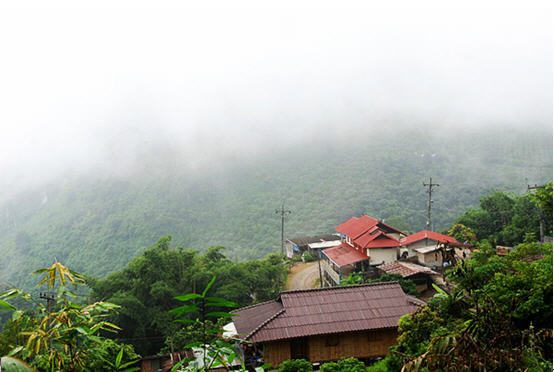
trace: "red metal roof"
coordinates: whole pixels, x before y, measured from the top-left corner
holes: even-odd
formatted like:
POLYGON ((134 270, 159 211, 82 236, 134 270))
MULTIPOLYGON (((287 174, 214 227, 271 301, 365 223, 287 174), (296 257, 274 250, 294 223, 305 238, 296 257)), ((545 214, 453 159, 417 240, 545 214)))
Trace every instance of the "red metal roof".
MULTIPOLYGON (((283 307, 281 311, 262 322, 244 338, 254 342, 264 342, 323 334, 329 334, 387 328, 395 328, 401 316, 416 311, 418 307, 424 305, 424 302, 405 294, 397 282, 387 282, 344 287, 334 287, 319 289, 283 292, 275 302, 281 303, 283 307)), ((239 333, 246 333, 236 323, 241 317, 253 315, 252 311, 255 307, 232 311, 240 316, 232 318, 239 333)))
POLYGON ((322 252, 340 267, 341 267, 361 261, 369 259, 370 257, 365 255, 349 245, 344 242, 340 245, 335 247, 329 248, 322 252))
POLYGON ((357 239, 361 235, 371 230, 375 230, 375 228, 378 228, 386 233, 397 233, 401 234, 402 232, 388 225, 383 222, 369 216, 364 215, 359 218, 353 217, 341 224, 335 227, 336 231, 343 234, 353 240, 357 239))
POLYGON ((446 242, 452 245, 462 246, 463 244, 460 243, 453 238, 449 236, 430 231, 424 230, 417 233, 413 234, 401 239, 401 243, 403 246, 411 244, 420 241, 424 239, 428 239, 443 243, 446 242))
POLYGON ((372 228, 367 232, 363 234, 359 237, 353 241, 353 244, 361 248, 378 248, 395 247, 399 247, 400 243, 398 240, 387 235, 381 230, 376 228, 372 228))
POLYGON ((422 273, 430 275, 437 274, 437 273, 427 267, 411 263, 405 262, 395 261, 390 263, 378 266, 378 269, 390 274, 394 273, 396 274, 400 274, 404 277, 409 277, 417 274, 422 273))
POLYGON ((373 218, 366 215, 364 215, 359 218, 355 217, 351 218, 345 222, 335 227, 336 231, 337 231, 352 239, 355 239, 368 230, 379 223, 379 221, 373 218))

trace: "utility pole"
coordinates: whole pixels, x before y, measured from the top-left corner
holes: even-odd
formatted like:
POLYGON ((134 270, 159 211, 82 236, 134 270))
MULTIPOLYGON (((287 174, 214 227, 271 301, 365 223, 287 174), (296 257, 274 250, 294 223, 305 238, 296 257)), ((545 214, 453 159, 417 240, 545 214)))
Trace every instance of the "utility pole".
MULTIPOLYGON (((540 233, 540 242, 544 242, 544 214, 541 206, 539 204, 540 233)), ((538 189, 544 189, 546 185, 536 185, 536 183, 533 187, 528 185, 528 191, 538 189)))
POLYGON ((433 184, 432 182, 432 178, 430 178, 430 180, 429 184, 423 183, 423 187, 428 187, 428 190, 425 192, 429 194, 428 203, 428 211, 427 216, 426 229, 429 230, 431 229, 431 214, 432 204, 433 202, 432 197, 433 187, 437 187, 441 185, 437 184, 433 184))
POLYGON ((285 210, 284 207, 284 201, 280 210, 279 209, 275 210, 275 213, 281 215, 281 255, 283 258, 284 254, 284 225, 285 215, 293 213, 289 210, 285 210))

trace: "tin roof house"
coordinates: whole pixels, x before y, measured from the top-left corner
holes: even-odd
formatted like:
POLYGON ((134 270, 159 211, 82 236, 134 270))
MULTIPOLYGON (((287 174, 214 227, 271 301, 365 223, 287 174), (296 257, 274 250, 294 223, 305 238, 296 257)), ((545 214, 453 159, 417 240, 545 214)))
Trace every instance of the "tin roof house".
POLYGON ((401 239, 401 245, 400 254, 402 258, 406 258, 417 257, 417 262, 422 265, 438 269, 444 265, 443 258, 439 251, 439 245, 444 243, 448 245, 450 250, 456 247, 463 248, 467 246, 459 242, 455 239, 449 236, 426 230, 424 230, 401 239))
POLYGON ((335 247, 329 248, 322 252, 324 279, 325 283, 330 286, 340 285, 341 281, 353 272, 358 271, 368 271, 370 265, 382 264, 396 261, 401 238, 405 236, 402 232, 374 218, 364 215, 358 218, 354 217, 335 227, 341 238, 341 244, 335 247))
POLYGON ((416 298, 405 294, 397 282, 386 282, 344 287, 336 287, 282 292, 277 299, 232 311, 239 315, 232 318, 236 330, 242 339, 252 343, 257 349, 262 351, 264 362, 277 366, 286 360, 303 358, 315 363, 337 360, 343 357, 353 357, 364 359, 386 356, 389 347, 396 343, 398 321, 401 316, 414 312, 426 303, 416 298))

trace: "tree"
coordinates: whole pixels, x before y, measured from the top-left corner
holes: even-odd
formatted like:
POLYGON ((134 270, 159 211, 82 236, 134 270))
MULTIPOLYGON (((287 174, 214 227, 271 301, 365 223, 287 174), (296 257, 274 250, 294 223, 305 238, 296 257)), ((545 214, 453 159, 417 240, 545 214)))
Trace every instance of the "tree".
MULTIPOLYGON (((84 277, 56 262, 50 267, 38 270, 34 274, 44 274, 38 285, 47 284, 48 290, 57 290, 49 297, 55 302, 54 311, 50 312, 50 308, 46 309, 42 304, 37 301, 33 300, 32 296, 16 289, 9 290, 1 294, 3 309, 15 311, 12 321, 16 322, 20 319, 25 319, 26 323, 21 335, 25 336, 25 341, 18 346, 14 345, 9 354, 19 355, 41 369, 74 371, 83 370, 88 367, 92 360, 102 355, 108 354, 100 352, 105 338, 101 336, 101 332, 119 330, 117 326, 105 320, 107 313, 115 310, 119 306, 106 302, 97 302, 87 305, 76 304, 67 298, 76 296, 68 289, 68 285, 84 285, 84 277), (7 300, 19 297, 37 304, 37 319, 32 321, 20 310, 9 304, 7 300)), ((116 362, 120 367, 123 356, 122 351, 120 356, 116 356, 116 362)), ((130 362, 124 364, 129 367, 130 362)))

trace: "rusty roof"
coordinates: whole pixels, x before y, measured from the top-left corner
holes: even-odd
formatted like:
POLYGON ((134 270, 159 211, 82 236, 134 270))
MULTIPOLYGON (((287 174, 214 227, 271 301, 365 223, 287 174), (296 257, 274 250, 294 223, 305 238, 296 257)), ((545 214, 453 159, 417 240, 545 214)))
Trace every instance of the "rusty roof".
POLYGON ((400 274, 404 277, 409 277, 421 273, 431 275, 437 274, 436 272, 427 267, 407 262, 393 261, 393 262, 386 264, 378 266, 378 269, 390 274, 400 274))
POLYGON ((270 310, 268 303, 258 306, 253 306, 232 311, 240 316, 232 318, 239 334, 247 334, 246 339, 253 342, 264 342, 317 335, 338 333, 397 327, 399 318, 404 315, 415 311, 425 303, 404 293, 397 282, 386 282, 344 287, 332 287, 328 288, 282 292, 270 310))

